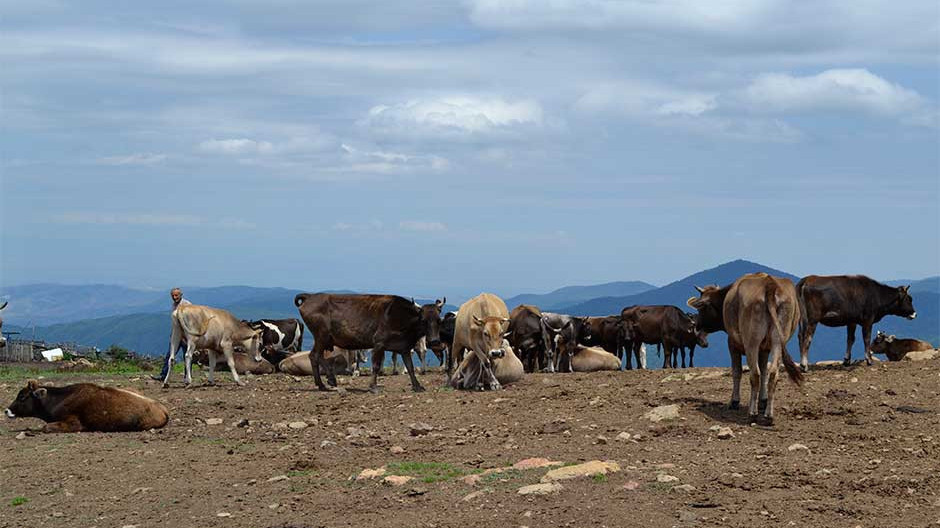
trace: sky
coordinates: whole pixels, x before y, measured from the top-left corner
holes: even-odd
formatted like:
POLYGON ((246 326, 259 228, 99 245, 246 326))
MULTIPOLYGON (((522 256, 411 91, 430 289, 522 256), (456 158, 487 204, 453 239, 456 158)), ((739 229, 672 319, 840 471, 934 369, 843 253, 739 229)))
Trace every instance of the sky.
POLYGON ((429 1, 291 0, 133 3, 2 0, 0 4, 0 286, 43 282, 120 284, 141 287, 236 284, 393 292, 433 296, 488 290, 509 294, 620 280, 644 280, 659 285, 736 258, 745 258, 799 275, 861 273, 885 280, 936 275, 940 269, 940 4, 934 1, 695 1, 507 0, 429 1))

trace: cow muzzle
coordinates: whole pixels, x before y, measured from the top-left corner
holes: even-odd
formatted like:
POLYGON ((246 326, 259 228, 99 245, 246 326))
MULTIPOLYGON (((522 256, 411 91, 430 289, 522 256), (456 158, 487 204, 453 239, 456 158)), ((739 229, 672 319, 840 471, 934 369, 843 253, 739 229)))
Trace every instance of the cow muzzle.
POLYGON ((505 357, 505 351, 501 349, 497 349, 493 350, 491 350, 488 354, 491 359, 496 359, 505 357))
POLYGON ((7 407, 4 411, 4 414, 9 418, 16 418, 15 414, 8 408, 7 407))
POLYGON ((915 312, 906 318, 908 318, 910 320, 914 320, 916 317, 917 313, 915 312))
POLYGON ((435 347, 440 347, 441 343, 440 339, 436 339, 438 340, 428 341, 428 346, 433 349, 435 347))

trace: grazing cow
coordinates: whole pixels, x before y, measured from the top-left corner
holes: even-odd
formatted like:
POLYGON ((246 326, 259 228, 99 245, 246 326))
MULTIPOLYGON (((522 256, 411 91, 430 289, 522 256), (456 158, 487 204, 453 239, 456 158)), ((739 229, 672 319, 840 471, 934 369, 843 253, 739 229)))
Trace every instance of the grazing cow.
MULTIPOLYGON (((524 375, 524 368, 522 362, 515 354, 508 340, 504 339, 501 344, 500 354, 493 354, 489 356, 492 375, 502 387, 521 380, 524 375)), ((454 377, 451 381, 451 386, 458 389, 469 390, 484 390, 485 369, 477 354, 471 353, 465 356, 458 367, 454 377)))
POLYGON ((851 362, 851 350, 855 340, 856 325, 861 325, 867 365, 872 365, 870 343, 872 326, 888 314, 914 319, 916 314, 909 291, 910 286, 893 287, 881 284, 863 275, 843 276, 819 276, 811 275, 800 280, 796 286, 801 307, 801 313, 799 337, 801 358, 800 363, 804 372, 808 370, 808 352, 818 323, 831 327, 847 326, 847 344, 843 365, 848 366, 851 362))
POLYGON ((552 358, 547 355, 543 335, 542 313, 537 306, 523 304, 514 308, 510 313, 509 329, 510 333, 509 340, 511 346, 521 357, 526 372, 532 372, 543 369, 551 371, 553 367, 552 358))
MULTIPOLYGON (((318 389, 322 391, 330 390, 322 382, 319 366, 322 362, 324 352, 336 346, 348 349, 372 348, 372 380, 369 390, 378 392, 377 377, 383 365, 386 349, 401 354, 411 379, 412 389, 416 392, 425 391, 416 378, 410 351, 421 337, 426 336, 429 344, 433 346, 439 343, 440 311, 447 298, 418 307, 412 300, 390 295, 303 293, 295 296, 295 303, 303 320, 314 336, 314 347, 310 356, 314 378, 318 389)), ((337 382, 331 365, 327 370, 327 380, 334 388, 337 382)))
POLYGON ((40 386, 38 382, 30 380, 26 387, 20 390, 15 400, 4 412, 9 418, 26 417, 35 417, 46 421, 43 432, 64 432, 97 431, 103 432, 142 431, 164 427, 169 419, 167 409, 159 402, 128 390, 101 386, 89 383, 72 384, 62 387, 40 386))
POLYGON ((503 342, 508 336, 509 313, 504 301, 494 294, 482 293, 463 304, 458 311, 455 326, 454 343, 447 357, 447 379, 452 385, 464 388, 486 388, 497 391, 500 387, 500 383, 492 370, 491 359, 504 357, 503 342), (472 364, 480 371, 479 375, 469 376, 462 374, 460 370, 472 364), (464 362, 464 350, 469 350, 476 358, 477 364, 464 362), (451 376, 454 362, 458 365, 457 376, 451 376), (472 387, 468 387, 467 379, 473 379, 472 387))
MULTIPOLYGON (((590 336, 585 345, 589 346, 600 347, 620 358, 622 365, 625 348, 629 347, 627 354, 631 353, 633 340, 632 329, 623 323, 622 317, 616 315, 596 317, 587 317, 587 323, 590 328, 590 336)), ((637 362, 641 363, 638 357, 637 362)))
MULTIPOLYGON (((6 346, 6 338, 2 333, 2 327, 3 321, 1 316, 0 319, 0 348, 2 348, 6 346)), ((1 311, 7 306, 8 302, 3 302, 3 303, 0 307, 0 311, 1 311)))
POLYGON ((259 332, 251 328, 248 323, 238 320, 228 311, 201 305, 181 304, 171 312, 172 330, 170 345, 171 354, 167 355, 168 368, 162 386, 167 387, 171 371, 172 353, 179 348, 181 341, 185 340, 186 345, 184 382, 187 387, 192 383, 192 360, 195 350, 204 349, 208 351, 209 362, 208 383, 214 384, 214 372, 219 353, 223 355, 235 382, 239 385, 244 385, 236 370, 234 355, 236 346, 243 350, 257 362, 261 361, 259 332))
MULTIPOLYGON (((677 307, 666 305, 656 305, 652 306, 635 306, 624 308, 620 315, 624 324, 630 328, 634 337, 633 342, 634 355, 638 356, 640 344, 662 344, 664 352, 664 361, 663 368, 673 367, 672 360, 673 352, 686 343, 696 343, 703 347, 707 347, 707 333, 697 328, 695 320, 689 316, 677 307)), ((630 368, 629 355, 627 367, 630 368)))
POLYGON ((800 310, 795 287, 790 279, 774 277, 764 273, 755 273, 742 276, 731 285, 720 288, 714 285, 698 289, 701 297, 691 297, 686 303, 698 311, 700 322, 706 331, 724 330, 727 334, 732 367, 733 387, 730 408, 737 409, 740 404, 740 381, 742 373, 741 356, 745 354, 749 365, 751 386, 749 413, 751 421, 769 425, 773 423, 774 396, 781 357, 789 378, 800 385, 803 375, 786 350, 786 344, 797 328, 800 310), (757 414, 763 411, 762 420, 757 414))
POLYGON ((569 356, 569 362, 572 372, 593 372, 605 370, 611 370, 615 371, 621 369, 621 361, 618 357, 602 348, 594 346, 586 346, 576 343, 572 344, 562 339, 558 345, 558 353, 569 356))
MULTIPOLYGON (((271 374, 277 371, 275 366, 263 357, 260 361, 255 361, 252 357, 245 353, 236 351, 233 354, 236 372, 241 375, 248 374, 258 375, 271 374)), ((204 350, 197 350, 193 357, 196 363, 202 366, 208 366, 211 360, 210 358, 211 352, 204 350)))
POLYGON ((548 373, 567 367, 571 369, 567 362, 568 357, 557 354, 557 344, 559 340, 584 344, 591 339, 591 330, 587 322, 587 317, 578 317, 548 312, 543 312, 541 321, 543 330, 543 337, 545 350, 551 364, 548 373))
POLYGON ((885 354, 889 361, 900 361, 906 356, 908 352, 931 350, 934 348, 932 344, 921 340, 907 338, 899 339, 894 335, 886 335, 883 331, 878 331, 870 349, 872 353, 885 354))
POLYGON ((247 321, 252 328, 260 332, 260 346, 262 355, 266 360, 275 365, 293 353, 301 351, 303 340, 304 327, 300 320, 294 318, 277 320, 271 319, 263 319, 252 321, 247 321))

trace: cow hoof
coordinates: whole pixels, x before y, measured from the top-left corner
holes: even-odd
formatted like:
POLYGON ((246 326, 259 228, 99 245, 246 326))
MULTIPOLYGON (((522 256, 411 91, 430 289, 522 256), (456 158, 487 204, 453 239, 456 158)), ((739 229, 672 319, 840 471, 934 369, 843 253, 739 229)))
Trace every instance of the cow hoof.
POLYGON ((732 410, 738 410, 740 407, 740 401, 731 401, 729 405, 729 409, 732 410))
POLYGON ((749 423, 759 423, 760 417, 762 415, 756 414, 749 414, 749 423))
POLYGON ((415 386, 413 386, 413 392, 419 393, 421 392, 425 392, 426 390, 423 386, 419 385, 415 386))
POLYGON ((868 358, 866 358, 866 365, 868 366, 872 366, 873 362, 872 359, 868 358))
POLYGON ((394 376, 400 375, 400 372, 398 371, 393 371, 392 370, 391 375, 394 376))
POLYGON ((763 399, 758 401, 758 413, 764 413, 766 409, 767 405, 767 399, 763 399))
POLYGON ((379 394, 379 387, 377 386, 373 386, 369 388, 369 392, 373 394, 379 394))
POLYGON ((489 384, 489 390, 500 390, 501 386, 499 382, 498 381, 494 381, 489 384))
POLYGON ((800 368, 803 373, 807 373, 809 369, 807 365, 802 364, 801 363, 800 368))
POLYGON ((755 421, 757 425, 769 427, 773 425, 773 417, 768 417, 762 414, 761 414, 751 421, 755 421))
POLYGON ((849 359, 844 359, 842 365, 845 367, 847 367, 851 365, 851 360, 849 359))
POLYGON ((162 386, 163 389, 167 389, 169 388, 169 384, 167 383, 163 383, 162 386))
POLYGON ((359 370, 356 370, 352 372, 351 376, 354 377, 359 377, 361 374, 359 370))
POLYGON ((324 386, 321 386, 317 387, 317 390, 321 392, 331 392, 335 391, 335 388, 324 386))

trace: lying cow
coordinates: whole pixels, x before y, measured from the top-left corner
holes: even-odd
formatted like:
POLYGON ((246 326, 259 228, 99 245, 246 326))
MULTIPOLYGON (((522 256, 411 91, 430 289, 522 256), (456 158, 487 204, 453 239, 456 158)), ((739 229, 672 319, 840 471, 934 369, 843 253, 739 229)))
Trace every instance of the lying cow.
POLYGON ((886 335, 883 331, 878 331, 870 349, 872 353, 885 354, 889 361, 901 361, 909 352, 931 350, 934 348, 932 344, 921 340, 906 338, 899 339, 894 335, 886 335))
POLYGON ((600 347, 586 346, 576 343, 573 345, 565 341, 560 341, 558 349, 559 354, 565 355, 569 356, 568 362, 571 372, 593 372, 607 370, 616 371, 621 369, 621 360, 616 356, 600 347))
MULTIPOLYGON (((504 339, 498 354, 493 351, 489 354, 490 363, 489 368, 500 386, 505 386, 521 380, 524 375, 524 370, 522 362, 515 354, 509 342, 504 339)), ((451 381, 451 386, 458 389, 469 390, 483 390, 485 386, 484 381, 488 379, 484 366, 476 354, 471 353, 466 355, 457 369, 454 377, 451 381)))
POLYGON ((263 319, 247 322, 251 327, 260 332, 260 348, 263 358, 275 365, 293 353, 302 351, 304 327, 302 322, 294 317, 289 319, 263 319))
MULTIPOLYGON (((269 374, 276 372, 275 366, 263 357, 260 361, 256 361, 246 353, 236 351, 232 354, 235 362, 235 369, 237 373, 241 375, 246 374, 260 375, 269 374)), ((196 363, 202 366, 208 366, 210 362, 210 352, 206 350, 198 350, 194 355, 194 359, 196 363)))
MULTIPOLYGON (((181 304, 171 313, 172 331, 170 346, 171 353, 167 357, 167 362, 172 363, 172 353, 178 349, 182 340, 186 341, 185 368, 184 382, 188 387, 192 381, 192 360, 195 350, 202 349, 209 351, 209 365, 208 380, 210 384, 215 383, 213 378, 218 353, 223 355, 235 382, 240 385, 245 385, 238 376, 234 357, 235 347, 241 348, 252 358, 259 363, 262 359, 259 347, 259 332, 255 330, 246 322, 237 320, 229 311, 199 305, 181 304)), ((169 368, 163 381, 163 386, 167 387, 170 374, 173 370, 169 368)))
POLYGON ((455 334, 451 354, 448 354, 446 368, 448 381, 455 387, 468 388, 485 388, 497 391, 500 387, 500 383, 492 369, 491 360, 504 356, 503 343, 508 334, 509 313, 504 301, 494 294, 482 293, 463 304, 458 311, 455 327, 455 334), (479 374, 465 375, 460 372, 464 366, 470 366, 480 370, 479 374), (464 363, 465 350, 476 356, 476 363, 464 363), (455 362, 458 366, 457 374, 452 377, 452 369, 455 362), (467 380, 471 380, 475 384, 470 387, 467 380))
POLYGON ((802 381, 802 374, 787 351, 786 344, 797 328, 800 310, 795 287, 790 279, 774 277, 764 273, 755 273, 742 276, 731 285, 720 288, 716 286, 697 288, 701 297, 692 297, 686 303, 697 311, 704 330, 711 332, 722 330, 727 333, 732 368, 733 386, 730 408, 737 409, 740 404, 740 381, 742 374, 741 357, 745 354, 749 366, 751 387, 749 413, 751 421, 769 425, 773 423, 774 394, 781 357, 788 376, 799 385, 802 381))
MULTIPOLYGON (((326 374, 331 368, 334 373, 344 375, 358 375, 358 364, 361 359, 362 350, 347 350, 334 346, 334 350, 325 351, 323 357, 323 364, 321 364, 321 375, 326 374)), ((310 357, 311 351, 304 351, 293 354, 279 363, 278 370, 289 375, 300 376, 312 376, 313 372, 310 357)))
POLYGON ((142 431, 165 427, 169 418, 167 409, 159 402, 128 390, 101 386, 89 383, 80 383, 62 387, 40 386, 38 382, 30 380, 18 394, 15 400, 4 412, 9 418, 36 417, 46 422, 43 432, 64 432, 97 431, 103 432, 142 431))

